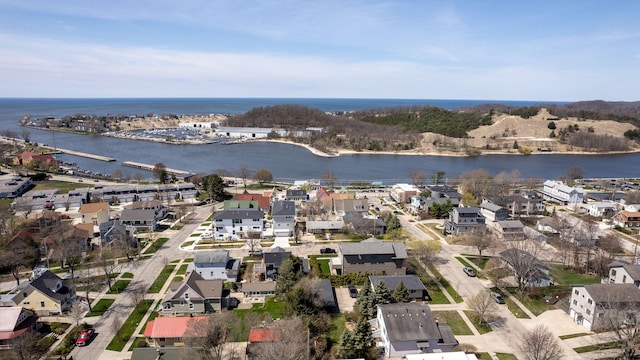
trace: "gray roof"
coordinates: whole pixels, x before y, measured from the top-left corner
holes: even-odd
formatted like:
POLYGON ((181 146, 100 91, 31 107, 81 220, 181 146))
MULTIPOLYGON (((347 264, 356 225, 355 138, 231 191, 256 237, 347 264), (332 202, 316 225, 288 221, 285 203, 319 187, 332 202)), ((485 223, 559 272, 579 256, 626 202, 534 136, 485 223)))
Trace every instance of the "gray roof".
POLYGON ((280 247, 274 247, 268 252, 263 252, 263 258, 264 264, 273 264, 277 267, 279 267, 285 259, 292 255, 292 251, 287 251, 280 247))
POLYGON ((390 341, 424 341, 432 339, 437 339, 443 344, 456 344, 458 343, 448 325, 436 321, 428 305, 423 303, 398 303, 396 304, 390 304, 378 305, 378 312, 381 312, 384 323, 387 330, 387 335, 390 341))
POLYGON ((318 299, 324 307, 338 307, 337 303, 333 288, 329 279, 319 279, 316 284, 316 288, 318 291, 318 299))
POLYGON ((475 207, 471 206, 467 207, 463 207, 455 208, 453 210, 458 212, 459 214, 466 213, 470 213, 477 214, 479 213, 479 209, 475 207))
POLYGON ((628 264, 622 262, 616 261, 615 261, 608 265, 609 268, 620 267, 622 267, 631 277, 634 281, 636 281, 640 280, 640 265, 628 264))
POLYGON ((374 287, 381 281, 383 281, 387 288, 393 291, 399 286, 401 281, 408 290, 426 290, 426 288, 419 278, 415 275, 384 275, 382 276, 369 276, 370 283, 374 287))
POLYGON ((229 219, 260 219, 264 218, 264 214, 261 210, 257 209, 231 209, 229 210, 225 210, 216 212, 214 216, 214 220, 229 219))
POLYGON ((202 264, 203 263, 224 263, 226 266, 229 256, 229 250, 215 250, 213 251, 196 252, 194 259, 194 263, 202 264))
POLYGON ((272 204, 272 216, 286 216, 288 215, 295 216, 296 212, 295 203, 292 201, 274 201, 272 204))
POLYGON ((528 252, 523 250, 514 248, 510 248, 499 253, 505 261, 510 264, 531 264, 536 265, 537 268, 542 269, 550 269, 547 265, 538 259, 528 252))
POLYGON ((486 202, 480 205, 481 208, 486 209, 490 211, 495 212, 500 210, 504 208, 500 206, 492 203, 486 202))
POLYGON ((640 289, 637 285, 628 283, 629 284, 594 284, 584 285, 584 287, 589 294, 596 303, 603 302, 611 302, 615 303, 622 302, 640 302, 640 289))
POLYGON ((48 270, 43 273, 36 279, 31 282, 30 285, 42 293, 51 298, 60 301, 64 299, 68 296, 71 291, 67 285, 68 284, 51 271, 48 270), (55 289, 58 282, 62 283, 61 287, 55 291, 51 289, 55 289))
POLYGON ((505 220, 501 221, 498 221, 499 226, 503 228, 524 228, 524 227, 523 223, 519 220, 505 220))
MULTIPOLYGON (((167 293, 163 301, 168 301, 174 299, 182 298, 184 291, 182 290, 187 287, 192 289, 202 299, 217 299, 222 298, 223 290, 223 280, 216 279, 212 280, 205 280, 196 271, 192 271, 184 281, 177 286, 176 291, 167 293)), ((193 297, 194 300, 197 297, 193 297)))
POLYGON ((154 210, 150 209, 123 209, 119 219, 122 221, 131 221, 138 220, 151 221, 155 220, 155 214, 154 210))
POLYGON ((241 286, 241 291, 243 292, 258 291, 262 292, 267 291, 275 291, 276 287, 276 282, 274 281, 264 281, 264 282, 242 283, 241 286))
POLYGON ((165 360, 180 360, 184 358, 185 354, 196 354, 195 350, 191 351, 189 347, 163 347, 159 348, 151 347, 144 348, 134 348, 134 349, 131 355, 131 360, 157 360, 159 354, 161 355, 160 359, 165 360), (158 349, 160 350, 158 353, 158 349))
POLYGON ((288 189, 290 190, 286 190, 286 196, 289 197, 305 197, 307 194, 306 190, 298 189, 288 189))
POLYGON ((377 254, 394 254, 394 258, 407 258, 407 252, 404 244, 400 242, 384 242, 374 238, 370 238, 359 243, 353 242, 341 243, 339 246, 343 255, 377 254))

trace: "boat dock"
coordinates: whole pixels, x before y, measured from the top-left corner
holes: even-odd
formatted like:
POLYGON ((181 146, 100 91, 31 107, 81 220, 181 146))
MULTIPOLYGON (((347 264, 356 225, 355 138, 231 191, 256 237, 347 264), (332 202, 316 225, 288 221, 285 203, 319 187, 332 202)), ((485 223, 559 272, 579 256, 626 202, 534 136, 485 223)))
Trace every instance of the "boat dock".
POLYGON ((114 158, 98 155, 87 153, 71 150, 58 148, 54 148, 49 146, 41 146, 41 147, 49 149, 51 154, 57 154, 61 153, 76 156, 107 162, 113 162, 117 160, 114 158))
MULTIPOLYGON (((123 164, 121 165, 150 171, 153 171, 155 165, 153 165, 141 163, 130 161, 126 161, 121 163, 123 164)), ((167 168, 165 169, 167 173, 172 174, 179 176, 186 176, 194 174, 191 172, 180 170, 168 168, 167 168)))

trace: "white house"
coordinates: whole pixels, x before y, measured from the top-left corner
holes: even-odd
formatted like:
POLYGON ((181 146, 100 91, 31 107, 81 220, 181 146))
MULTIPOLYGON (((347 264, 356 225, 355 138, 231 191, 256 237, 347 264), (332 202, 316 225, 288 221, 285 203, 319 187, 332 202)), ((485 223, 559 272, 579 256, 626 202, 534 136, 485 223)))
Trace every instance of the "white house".
POLYGON ((583 189, 574 187, 567 186, 561 181, 548 180, 543 183, 545 184, 541 193, 544 199, 545 200, 567 205, 571 205, 582 204, 584 200, 584 193, 583 189))
POLYGON ((450 352, 458 343, 450 327, 441 321, 436 321, 428 305, 424 303, 397 303, 395 304, 378 304, 377 309, 377 324, 379 330, 374 333, 375 337, 379 336, 387 357, 401 357, 412 354, 450 352))
POLYGON ((634 284, 590 284, 588 285, 573 285, 570 302, 569 314, 574 321, 579 324, 584 326, 588 331, 599 331, 609 329, 611 321, 622 324, 626 321, 635 322, 636 315, 640 309, 640 289, 634 284))
POLYGON ((273 232, 275 237, 292 237, 295 226, 296 207, 294 201, 274 201, 272 204, 272 210, 273 232))
POLYGON ((612 284, 633 284, 640 287, 640 265, 630 264, 623 263, 618 261, 615 261, 608 265, 609 269, 609 275, 606 281, 612 284))
POLYGON ((195 252, 194 260, 189 266, 188 271, 194 271, 200 275, 203 279, 208 280, 220 279, 225 281, 236 282, 240 266, 240 259, 234 259, 229 257, 229 250, 213 250, 215 251, 195 252))
POLYGON ((213 223, 213 226, 215 230, 215 238, 219 240, 238 239, 244 237, 248 237, 253 234, 261 234, 264 229, 264 214, 261 210, 255 209, 233 209, 215 212, 213 223))
POLYGON ((612 216, 616 210, 616 206, 614 202, 610 201, 604 201, 600 202, 593 202, 588 205, 588 211, 589 215, 596 217, 603 217, 612 216))

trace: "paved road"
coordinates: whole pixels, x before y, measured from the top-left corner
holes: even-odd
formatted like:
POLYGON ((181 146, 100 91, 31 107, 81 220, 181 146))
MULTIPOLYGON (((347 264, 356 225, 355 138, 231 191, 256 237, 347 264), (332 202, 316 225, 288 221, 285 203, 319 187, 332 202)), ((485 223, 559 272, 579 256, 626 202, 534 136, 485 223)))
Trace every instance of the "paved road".
MULTIPOLYGON (((212 207, 208 206, 195 207, 195 214, 185 225, 181 230, 168 230, 161 234, 170 238, 165 244, 152 258, 142 261, 137 264, 131 263, 124 264, 121 271, 134 273, 134 281, 140 283, 147 290, 164 267, 166 262, 192 256, 187 252, 177 250, 180 243, 192 233, 194 229, 210 215, 212 207)), ((134 306, 126 290, 118 296, 108 312, 103 316, 96 319, 94 325, 97 335, 88 346, 74 349, 70 355, 75 359, 102 359, 107 360, 118 359, 121 354, 105 349, 117 331, 115 324, 124 322, 132 311, 134 306)), ((92 318, 84 318, 88 321, 93 321, 92 318)))

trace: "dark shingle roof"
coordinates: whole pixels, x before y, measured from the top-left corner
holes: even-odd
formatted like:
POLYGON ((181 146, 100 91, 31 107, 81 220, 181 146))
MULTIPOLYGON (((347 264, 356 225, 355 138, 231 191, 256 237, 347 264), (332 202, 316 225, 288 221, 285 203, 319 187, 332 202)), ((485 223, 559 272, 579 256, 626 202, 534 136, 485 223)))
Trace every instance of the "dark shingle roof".
POLYGON ((398 287, 401 281, 408 290, 426 290, 426 287, 424 285, 416 275, 385 275, 383 276, 369 276, 370 284, 375 287, 382 280, 387 287, 392 291, 398 287))
POLYGON ((344 255, 376 254, 393 254, 395 258, 407 258, 406 248, 402 242, 383 242, 380 240, 373 238, 369 238, 369 239, 356 243, 349 242, 340 244, 341 253, 344 255))
POLYGON ((622 267, 631 277, 634 281, 636 281, 640 280, 640 265, 635 265, 623 263, 618 261, 615 261, 607 266, 610 268, 615 267, 622 267))
POLYGON ((295 216, 296 212, 295 205, 295 203, 291 201, 274 201, 272 205, 272 216, 286 216, 288 215, 295 216))
POLYGON ((390 304, 378 305, 378 311, 382 313, 382 317, 387 330, 387 335, 390 341, 425 341, 431 339, 437 339, 444 344, 457 344, 457 341, 453 335, 450 328, 445 324, 436 323, 435 319, 428 305, 421 303, 400 303, 396 304, 390 304))
POLYGON ((71 291, 67 285, 65 281, 64 281, 52 272, 47 270, 43 273, 36 279, 29 284, 42 293, 51 298, 58 300, 62 300, 66 298, 71 291), (58 283, 61 283, 61 288, 56 289, 58 283))
POLYGON ((613 303, 624 302, 640 302, 640 289, 634 284, 588 284, 583 286, 596 303, 603 302, 609 302, 613 303))
POLYGON ((256 209, 233 209, 231 210, 225 210, 216 212, 214 216, 214 220, 229 219, 261 219, 264 217, 264 213, 260 210, 256 209))

